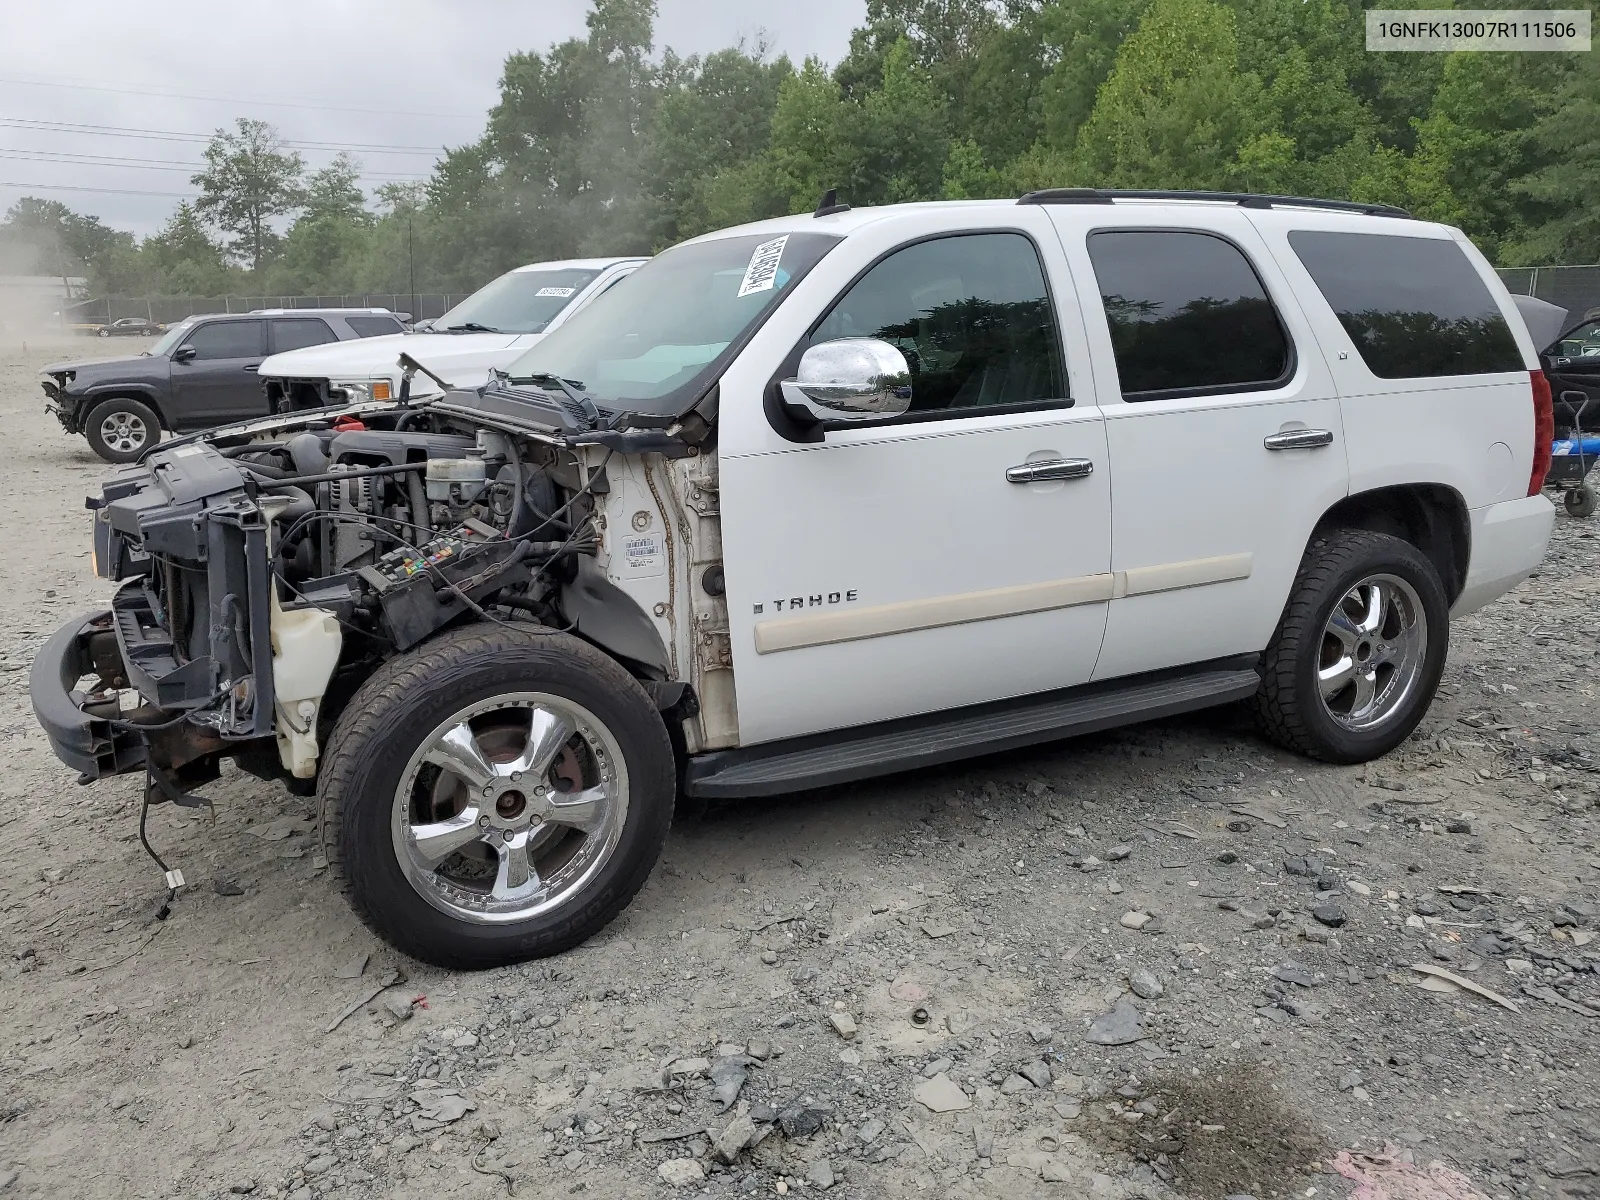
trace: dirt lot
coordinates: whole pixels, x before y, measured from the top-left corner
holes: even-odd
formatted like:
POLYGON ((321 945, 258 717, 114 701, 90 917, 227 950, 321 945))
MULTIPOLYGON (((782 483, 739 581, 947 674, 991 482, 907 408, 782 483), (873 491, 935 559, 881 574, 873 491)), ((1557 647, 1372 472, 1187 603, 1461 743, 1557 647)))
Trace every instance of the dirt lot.
POLYGON ((853 787, 681 816, 658 871, 626 914, 598 940, 560 959, 469 977, 399 960, 352 918, 320 864, 309 802, 232 772, 210 790, 216 811, 153 809, 150 839, 190 880, 166 922, 153 922, 162 881, 136 840, 138 779, 80 789, 52 757, 28 707, 27 666, 49 632, 109 594, 90 574, 82 499, 103 466, 44 415, 33 371, 47 359, 103 349, 58 341, 0 348, 0 415, 7 451, 0 519, 11 564, 0 610, 0 1195, 49 1197, 734 1195, 815 1192, 881 1197, 1339 1196, 1391 1173, 1446 1163, 1406 1195, 1600 1197, 1600 865, 1595 716, 1600 550, 1591 523, 1562 518, 1544 571, 1514 594, 1458 625, 1444 692, 1414 740, 1365 770, 1318 767, 1267 747, 1237 712, 1221 712, 853 787), (1505 999, 1507 1007, 1467 990, 1428 991, 1414 963, 1445 970, 1505 999))

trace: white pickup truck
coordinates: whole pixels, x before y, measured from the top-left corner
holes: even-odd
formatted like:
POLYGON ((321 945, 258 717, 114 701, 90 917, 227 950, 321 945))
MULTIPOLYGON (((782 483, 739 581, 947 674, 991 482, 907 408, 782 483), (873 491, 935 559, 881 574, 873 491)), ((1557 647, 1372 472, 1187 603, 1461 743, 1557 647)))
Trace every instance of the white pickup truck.
MULTIPOLYGON (((449 383, 475 387, 491 369, 503 368, 647 260, 635 257, 552 261, 521 266, 497 278, 436 319, 422 323, 414 332, 367 338, 361 344, 332 342, 269 356, 257 369, 272 412, 281 413, 363 399, 387 400, 398 396, 403 375, 396 361, 403 351, 449 383)), ((415 396, 438 394, 440 387, 421 373, 411 381, 415 396)))
POLYGON ((769 796, 1235 701, 1252 705, 1267 736, 1302 753, 1343 764, 1380 757, 1407 737, 1429 709, 1445 665, 1451 622, 1510 590, 1541 562, 1555 512, 1540 490, 1551 455, 1552 397, 1527 329, 1493 270, 1459 231, 1378 206, 1267 196, 1064 190, 999 201, 817 211, 706 235, 665 251, 483 384, 406 404, 366 401, 212 431, 159 448, 109 481, 95 504, 96 569, 121 583, 111 611, 79 618, 52 637, 33 666, 32 701, 56 752, 83 780, 143 770, 149 799, 185 803, 227 757, 254 773, 318 791, 324 849, 362 918, 399 949, 440 965, 477 968, 560 951, 601 929, 638 892, 662 849, 678 795, 769 796))

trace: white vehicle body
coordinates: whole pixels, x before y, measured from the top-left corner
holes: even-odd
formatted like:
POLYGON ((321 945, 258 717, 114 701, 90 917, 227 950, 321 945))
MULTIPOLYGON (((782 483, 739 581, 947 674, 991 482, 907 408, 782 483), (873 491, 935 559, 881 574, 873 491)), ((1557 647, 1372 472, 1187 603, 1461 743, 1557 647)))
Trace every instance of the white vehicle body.
MULTIPOLYGON (((630 560, 612 540, 609 574, 653 619, 679 660, 732 671, 731 704, 703 712, 703 748, 758 745, 1262 651, 1272 636, 1313 532, 1336 506, 1395 487, 1435 486, 1460 507, 1467 541, 1464 578, 1447 580, 1454 616, 1474 610, 1522 581, 1541 561, 1554 517, 1548 500, 1526 491, 1535 449, 1530 374, 1540 366, 1524 325, 1492 269, 1457 230, 1416 220, 1305 208, 1125 200, 1101 204, 939 203, 786 218, 706 236, 831 232, 844 240, 807 274, 720 376, 716 461, 678 461, 676 511, 657 512, 676 555, 630 560), (808 332, 871 265, 921 240, 989 232, 1019 232, 1036 247, 1055 307, 1071 404, 830 429, 819 442, 795 443, 774 427, 762 397, 808 332), (1131 402, 1122 396, 1106 315, 1085 241, 1092 231, 1179 230, 1224 238, 1242 251, 1261 280, 1294 349, 1292 372, 1276 387, 1131 402), (1381 379, 1373 375, 1286 239, 1299 229, 1458 242, 1512 329, 1521 360, 1514 371, 1443 378, 1381 379), (1085 478, 1017 486, 1007 468, 1058 457, 1092 462, 1085 478), (684 545, 685 514, 715 495, 714 543, 684 545), (1270 452, 1263 439, 1303 428, 1331 433, 1327 447, 1270 452), (726 601, 705 595, 692 572, 718 559, 725 565, 726 601)), ((607 527, 626 534, 632 513, 652 509, 644 464, 614 465, 607 527)))
MULTIPOLYGON (((534 281, 541 276, 593 275, 581 287, 554 285, 550 290, 567 292, 565 304, 536 332, 445 331, 451 314, 447 313, 428 329, 363 339, 361 343, 330 343, 274 355, 263 361, 258 373, 269 392, 286 390, 292 381, 312 382, 341 392, 334 400, 386 399, 399 395, 402 373, 397 361, 400 354, 407 353, 454 386, 472 386, 481 383, 491 369, 504 368, 539 340, 584 309, 587 304, 647 260, 633 257, 563 260, 530 264, 513 269, 450 311, 460 311, 491 288, 515 277, 520 281, 534 281), (376 384, 387 384, 388 392, 374 388, 376 384)), ((417 397, 439 394, 439 386, 421 373, 412 380, 412 394, 417 397)))

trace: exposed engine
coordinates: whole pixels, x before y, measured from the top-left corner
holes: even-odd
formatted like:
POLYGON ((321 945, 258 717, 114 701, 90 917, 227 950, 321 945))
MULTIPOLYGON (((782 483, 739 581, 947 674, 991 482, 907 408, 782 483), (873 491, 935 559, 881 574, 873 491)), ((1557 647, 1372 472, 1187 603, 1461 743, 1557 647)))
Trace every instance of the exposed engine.
POLYGON ((112 606, 127 677, 106 682, 132 688, 166 712, 189 712, 180 742, 151 737, 153 765, 179 773, 188 761, 210 761, 216 747, 195 730, 208 728, 219 742, 275 736, 279 762, 241 762, 260 773, 314 777, 319 719, 329 698, 344 699, 382 658, 406 650, 458 619, 537 620, 560 628, 559 591, 576 574, 576 557, 594 552, 594 492, 604 475, 584 467, 582 451, 482 425, 452 427, 447 418, 410 410, 388 410, 359 419, 301 420, 268 432, 194 441, 159 450, 111 479, 95 506, 98 573, 125 581, 112 606))

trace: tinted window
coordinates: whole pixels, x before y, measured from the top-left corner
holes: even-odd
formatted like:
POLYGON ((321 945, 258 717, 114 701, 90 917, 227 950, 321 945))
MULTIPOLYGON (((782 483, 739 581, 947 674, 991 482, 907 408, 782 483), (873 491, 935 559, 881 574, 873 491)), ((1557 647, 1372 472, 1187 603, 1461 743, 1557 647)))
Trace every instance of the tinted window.
POLYGON ((1242 251, 1223 239, 1202 233, 1155 231, 1107 231, 1090 235, 1088 245, 1110 329, 1121 390, 1125 400, 1149 400, 1163 396, 1267 387, 1282 381, 1290 371, 1290 349, 1286 335, 1262 283, 1242 251))
POLYGON ((257 321, 212 322, 199 327, 185 340, 184 345, 196 349, 196 358, 201 360, 247 358, 261 355, 262 322, 257 321))
POLYGON ((598 269, 566 268, 546 270, 516 270, 494 280, 437 319, 434 327, 439 330, 498 332, 521 334, 541 332, 599 273, 598 269))
POLYGON ((1543 353, 1553 358, 1582 359, 1587 361, 1582 365, 1591 365, 1600 361, 1600 321, 1591 321, 1568 331, 1543 353))
POLYGON ((1067 403, 1057 330, 1039 259, 1031 242, 1019 234, 995 233, 942 238, 913 245, 886 257, 850 288, 811 335, 810 344, 851 337, 871 337, 890 342, 904 352, 912 373, 912 412, 932 412, 1045 402, 1067 403))
POLYGON ((1510 328, 1480 276, 1457 243, 1451 240, 1356 233, 1298 231, 1288 234, 1291 245, 1375 376, 1392 379, 1526 370, 1510 328))
POLYGON ((314 345, 336 341, 337 337, 329 325, 321 319, 303 319, 275 320, 269 322, 273 353, 279 353, 314 345))
POLYGON ((346 319, 350 328, 361 338, 391 334, 403 331, 403 327, 397 319, 389 317, 373 316, 351 316, 346 319))

